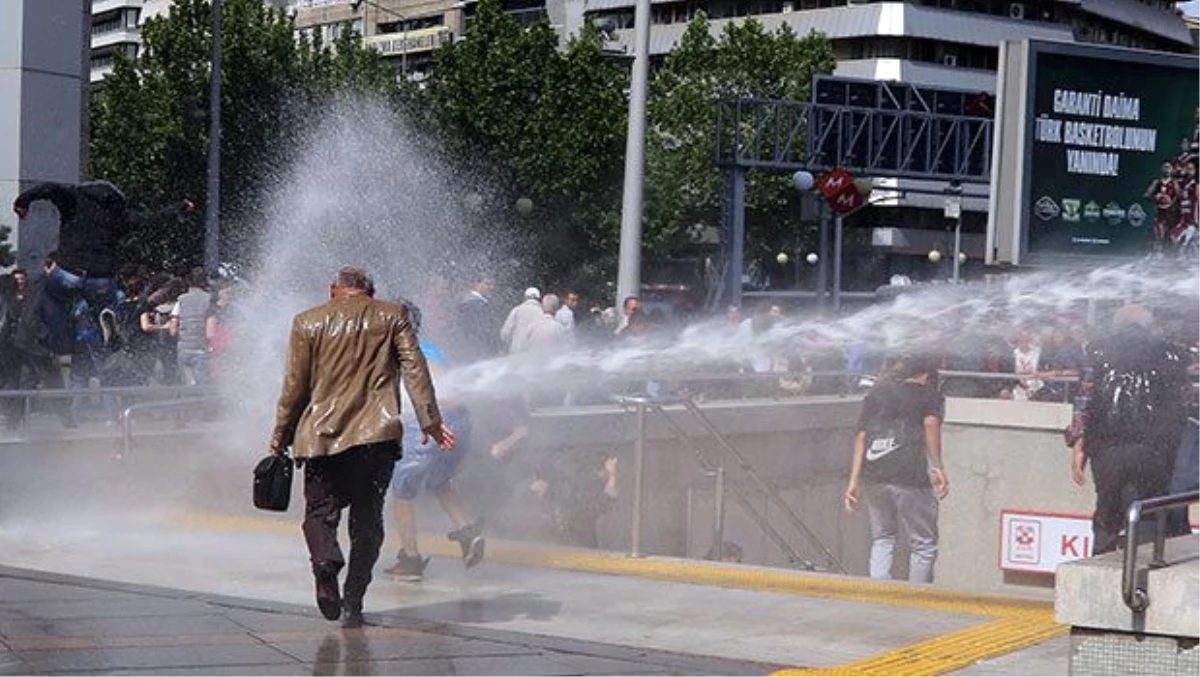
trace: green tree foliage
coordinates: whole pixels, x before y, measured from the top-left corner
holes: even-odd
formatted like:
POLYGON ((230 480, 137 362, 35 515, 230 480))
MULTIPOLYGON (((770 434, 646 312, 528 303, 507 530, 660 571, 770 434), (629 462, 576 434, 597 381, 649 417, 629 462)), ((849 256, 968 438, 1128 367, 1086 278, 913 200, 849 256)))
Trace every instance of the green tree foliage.
MULTIPOLYGON (((836 62, 829 40, 817 32, 800 38, 786 25, 770 33, 755 19, 728 23, 719 37, 712 36, 708 19, 701 13, 690 23, 680 41, 654 77, 648 109, 646 204, 646 246, 653 252, 667 252, 683 231, 697 223, 713 226, 719 225, 723 180, 715 163, 714 136, 717 101, 742 97, 808 100, 813 75, 832 72, 836 62)), ((773 258, 781 243, 794 243, 799 224, 790 175, 764 172, 748 173, 746 194, 747 258, 773 258)))
MULTIPOLYGON (((201 205, 197 213, 165 228, 134 234, 123 243, 125 259, 175 266, 199 261, 203 239, 202 217, 206 183, 211 39, 211 3, 207 0, 175 0, 168 15, 147 21, 143 28, 144 54, 136 61, 120 58, 90 105, 90 175, 117 183, 135 201, 152 207, 189 197, 201 205)), ((243 228, 259 221, 254 215, 263 191, 280 168, 308 112, 337 91, 384 92, 394 88, 391 69, 347 30, 333 45, 323 45, 298 37, 289 18, 259 0, 225 0, 223 4, 222 179, 222 253, 236 260, 254 235, 243 228)))
POLYGON ((603 54, 600 33, 588 25, 561 50, 555 32, 543 22, 525 30, 503 10, 499 0, 482 0, 465 39, 440 48, 426 88, 417 99, 422 119, 430 121, 452 157, 486 177, 502 204, 512 205, 520 196, 532 199, 535 208, 528 217, 511 216, 528 248, 524 252, 545 276, 579 274, 586 264, 610 264, 616 248, 625 124, 627 75, 622 65, 603 54))

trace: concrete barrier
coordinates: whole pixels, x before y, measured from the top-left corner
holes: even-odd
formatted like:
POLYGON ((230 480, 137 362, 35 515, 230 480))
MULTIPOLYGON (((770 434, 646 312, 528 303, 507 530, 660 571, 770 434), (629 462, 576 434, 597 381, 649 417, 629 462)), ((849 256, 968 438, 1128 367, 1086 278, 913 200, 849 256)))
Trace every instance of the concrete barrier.
MULTIPOLYGON (((1055 604, 1055 621, 1072 627, 1070 660, 1071 674, 1108 675, 1143 674, 1166 675, 1195 675, 1200 673, 1200 581, 1200 542, 1195 534, 1167 540, 1163 567, 1142 569, 1150 603, 1143 612, 1134 612, 1124 602, 1122 592, 1123 553, 1119 551, 1064 564, 1059 568, 1055 604)), ((1139 561, 1144 568, 1151 559, 1152 544, 1139 547, 1139 561)))
MULTIPOLYGON (((1070 480, 1069 455, 1061 433, 1071 416, 1069 404, 953 399, 948 400, 943 450, 952 489, 940 512, 940 553, 936 575, 937 584, 965 590, 1030 594, 1050 598, 1054 575, 1005 572, 999 567, 1001 510, 1021 510, 1087 517, 1095 505, 1092 486, 1076 487, 1070 480)), ((704 403, 701 409, 762 474, 776 484, 791 507, 852 574, 866 575, 869 546, 864 512, 847 515, 841 503, 862 396, 832 396, 790 400, 704 403)), ((693 452, 696 447, 725 467, 729 490, 741 489, 803 556, 815 564, 824 565, 822 553, 807 542, 739 471, 737 466, 678 405, 664 409, 688 431, 687 445, 672 438, 669 427, 653 412, 647 419, 647 510, 644 534, 646 553, 699 557, 713 544, 713 479, 702 472, 693 452)), ((554 448, 554 453, 616 453, 620 459, 622 501, 601 523, 601 547, 620 550, 629 548, 633 430, 633 415, 613 406, 545 411, 532 417, 531 445, 554 448)), ((796 566, 733 502, 727 500, 725 538, 741 545, 746 562, 776 566, 796 566)))
MULTIPOLYGON (((998 567, 1001 509, 1089 515, 1095 502, 1090 484, 1078 488, 1070 481, 1069 454, 1060 434, 1070 417, 1070 407, 1062 404, 949 399, 944 435, 945 459, 952 489, 941 510, 936 584, 970 591, 1030 594, 1050 598, 1054 576, 1010 573, 998 567)), ((161 483, 139 500, 169 493, 198 508, 244 509, 248 504, 249 470, 258 459, 255 447, 246 448, 244 425, 221 425, 139 431, 129 458, 114 460, 120 449, 118 430, 87 440, 37 439, 0 444, 1 485, 0 516, 14 508, 14 498, 27 495, 38 507, 49 494, 110 494, 116 503, 127 493, 146 493, 145 483, 161 483)), ((846 514, 841 504, 862 396, 824 396, 783 400, 704 402, 701 409, 763 476, 777 486, 791 508, 852 575, 866 575, 869 546, 865 514, 846 514)), ((791 525, 681 406, 665 409, 687 431, 686 445, 679 442, 659 415, 648 416, 644 551, 649 554, 700 557, 713 545, 713 478, 702 471, 694 453, 696 449, 726 469, 727 491, 741 490, 804 560, 828 569, 824 554, 791 525)), ((614 508, 599 521, 600 548, 629 552, 632 515, 634 416, 613 405, 542 411, 532 416, 529 441, 515 453, 572 456, 614 454, 620 459, 619 496, 614 508)), ((497 525, 505 517, 483 499, 486 486, 505 482, 514 495, 529 494, 519 472, 508 474, 486 452, 501 424, 487 425, 482 411, 473 449, 462 472, 464 494, 497 525)), ((724 537, 741 545, 746 563, 798 567, 732 500, 727 500, 724 537)), ((419 511, 423 529, 444 532, 445 518, 432 501, 419 511)), ((896 554, 902 572, 907 553, 896 554)))

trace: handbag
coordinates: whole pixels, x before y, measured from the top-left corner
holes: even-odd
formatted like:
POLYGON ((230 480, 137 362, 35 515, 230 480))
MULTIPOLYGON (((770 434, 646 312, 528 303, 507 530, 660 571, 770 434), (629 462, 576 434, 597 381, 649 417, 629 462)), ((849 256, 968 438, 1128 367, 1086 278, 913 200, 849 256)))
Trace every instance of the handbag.
POLYGON ((253 494, 253 502, 255 507, 262 510, 282 512, 289 508, 293 473, 293 459, 286 455, 268 455, 260 461, 254 469, 253 494))

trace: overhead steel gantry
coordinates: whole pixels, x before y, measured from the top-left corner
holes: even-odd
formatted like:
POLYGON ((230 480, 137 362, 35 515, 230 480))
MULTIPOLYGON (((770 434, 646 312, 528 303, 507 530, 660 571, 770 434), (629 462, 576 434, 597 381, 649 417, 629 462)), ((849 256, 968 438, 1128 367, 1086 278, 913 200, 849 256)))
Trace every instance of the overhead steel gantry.
MULTIPOLYGON (((913 179, 987 185, 990 179, 993 126, 992 117, 936 113, 925 106, 908 104, 908 108, 862 107, 823 103, 744 98, 718 103, 715 159, 724 176, 721 234, 722 246, 723 295, 710 297, 710 303, 740 303, 744 254, 746 173, 752 169, 791 173, 802 170, 816 173, 843 167, 858 177, 913 179)), ((824 290, 828 223, 827 210, 823 210, 820 259, 822 286, 824 290)))

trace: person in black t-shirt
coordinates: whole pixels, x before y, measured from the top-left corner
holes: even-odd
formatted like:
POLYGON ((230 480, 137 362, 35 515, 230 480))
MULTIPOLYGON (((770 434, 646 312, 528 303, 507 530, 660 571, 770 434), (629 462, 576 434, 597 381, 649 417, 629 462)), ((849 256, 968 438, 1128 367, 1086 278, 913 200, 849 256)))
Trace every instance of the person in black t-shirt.
POLYGON ((938 500, 947 496, 949 485, 941 455, 941 429, 945 399, 929 381, 936 372, 936 363, 931 357, 903 357, 896 366, 896 378, 881 381, 866 395, 856 432, 850 477, 844 497, 845 508, 852 513, 857 507, 861 493, 866 498, 871 532, 870 577, 890 579, 897 531, 901 525, 909 537, 910 555, 908 579, 913 582, 932 582, 938 546, 938 500))

